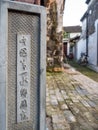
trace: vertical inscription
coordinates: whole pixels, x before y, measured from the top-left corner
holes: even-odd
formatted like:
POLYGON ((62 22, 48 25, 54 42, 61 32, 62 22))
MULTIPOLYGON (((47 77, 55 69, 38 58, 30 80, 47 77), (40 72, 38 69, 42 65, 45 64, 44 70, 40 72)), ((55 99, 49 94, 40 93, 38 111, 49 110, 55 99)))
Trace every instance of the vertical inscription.
POLYGON ((17 37, 17 121, 18 123, 21 122, 30 120, 30 38, 31 40, 30 35, 26 35, 18 34, 17 37))

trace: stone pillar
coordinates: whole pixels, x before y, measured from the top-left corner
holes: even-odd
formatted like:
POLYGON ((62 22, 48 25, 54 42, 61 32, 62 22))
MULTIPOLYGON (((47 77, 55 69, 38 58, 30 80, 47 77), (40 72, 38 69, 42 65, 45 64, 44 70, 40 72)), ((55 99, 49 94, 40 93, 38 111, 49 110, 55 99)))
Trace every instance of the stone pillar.
POLYGON ((9 1, 0 1, 0 130, 46 130, 45 115, 45 91, 46 79, 45 81, 46 73, 46 55, 45 57, 46 51, 46 10, 45 8, 38 5, 28 4, 26 4, 18 2, 7 0, 9 1))
POLYGON ((7 31, 6 28, 7 27, 4 20, 1 18, 2 15, 4 19, 6 16, 4 16, 5 11, 4 10, 3 5, 2 7, 2 2, 3 0, 0 1, 0 2, 0 51, 1 49, 0 54, 0 105, 1 103, 0 110, 0 129, 2 130, 6 130, 6 112, 7 114, 6 107, 6 84, 7 86, 6 78, 6 70, 7 66, 6 53, 6 44, 7 36, 2 32, 5 31, 3 32, 7 31))

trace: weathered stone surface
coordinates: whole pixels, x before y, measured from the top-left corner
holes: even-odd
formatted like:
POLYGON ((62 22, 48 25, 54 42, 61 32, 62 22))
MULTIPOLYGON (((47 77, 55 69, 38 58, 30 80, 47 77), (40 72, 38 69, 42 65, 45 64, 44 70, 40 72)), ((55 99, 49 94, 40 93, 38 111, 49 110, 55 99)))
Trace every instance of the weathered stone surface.
POLYGON ((57 100, 51 100, 51 104, 54 106, 57 106, 58 104, 57 100))
POLYGON ((39 129, 37 123, 39 123, 40 129, 44 130, 45 128, 45 71, 45 44, 46 39, 45 36, 45 25, 46 21, 45 17, 46 15, 45 8, 40 6, 40 7, 29 4, 21 4, 23 3, 7 0, 3 2, 0 1, 0 44, 1 42, 0 49, 0 56, 2 56, 2 62, 0 58, 0 62, 0 73, 0 84, 0 130, 4 130, 27 129, 29 130, 34 129, 39 129), (30 50, 29 50, 33 58, 29 57, 31 62, 30 67, 31 65, 31 69, 30 74, 33 76, 30 76, 30 81, 32 85, 30 85, 30 93, 31 91, 30 98, 30 120, 22 123, 18 123, 17 120, 17 112, 16 114, 17 106, 17 37, 16 37, 19 32, 23 34, 30 34, 32 39, 30 50), (40 66, 38 62, 38 60, 39 62, 39 56, 41 57, 40 60, 40 66), (40 76, 37 75, 39 75, 38 70, 41 70, 40 76), (39 47, 39 38, 41 46, 39 47), (41 34, 39 37, 39 32, 41 30, 40 34, 41 34), (40 17, 37 15, 39 13, 40 17), (20 12, 24 12, 25 13, 20 13, 20 12), (39 26, 40 26, 40 30, 39 31, 39 26), (40 84, 38 83, 40 80, 40 84), (40 106, 39 108, 39 104, 40 102, 40 106), (38 115, 39 112, 39 117, 38 115))
POLYGON ((64 110, 68 109, 68 106, 66 104, 62 104, 64 105, 61 105, 61 109, 64 110))
POLYGON ((82 100, 81 103, 86 107, 90 107, 90 105, 84 100, 82 100))
POLYGON ((69 123, 76 122, 75 116, 70 112, 72 111, 67 110, 63 112, 65 113, 64 114, 66 118, 69 123))
POLYGON ((79 73, 76 72, 75 75, 73 75, 70 73, 52 74, 51 75, 47 77, 48 91, 49 94, 49 90, 51 94, 51 90, 54 91, 54 94, 48 95, 47 99, 51 98, 50 99, 50 102, 48 99, 48 105, 46 108, 47 115, 50 115, 52 120, 52 122, 53 130, 93 130, 97 130, 98 128, 98 91, 96 91, 98 88, 98 83, 93 81, 85 76, 79 73), (53 104, 52 103, 51 105, 51 103, 53 99, 53 103, 55 99, 58 103, 58 105, 53 104), (52 98, 49 97, 53 96, 52 97, 52 98), (55 107, 53 106, 55 105, 55 107), (76 74, 77 73, 77 76, 76 74))

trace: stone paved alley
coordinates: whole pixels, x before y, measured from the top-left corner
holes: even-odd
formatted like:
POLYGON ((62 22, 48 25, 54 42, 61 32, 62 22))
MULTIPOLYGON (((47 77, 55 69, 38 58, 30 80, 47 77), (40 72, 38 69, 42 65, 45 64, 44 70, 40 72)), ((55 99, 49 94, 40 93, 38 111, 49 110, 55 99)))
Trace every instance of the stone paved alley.
POLYGON ((47 95, 46 102, 46 106, 47 122, 48 130, 98 130, 98 83, 87 77, 76 71, 72 69, 65 69, 63 73, 59 73, 55 74, 52 73, 47 76, 47 82, 46 97, 47 95))

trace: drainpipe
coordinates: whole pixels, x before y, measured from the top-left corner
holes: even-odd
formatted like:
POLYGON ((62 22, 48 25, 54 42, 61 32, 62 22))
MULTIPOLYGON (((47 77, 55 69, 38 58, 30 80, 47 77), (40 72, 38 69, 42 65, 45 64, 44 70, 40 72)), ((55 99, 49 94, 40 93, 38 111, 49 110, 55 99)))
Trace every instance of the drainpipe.
POLYGON ((88 36, 89 38, 88 33, 88 15, 89 13, 87 11, 86 23, 86 54, 88 57, 88 36))

